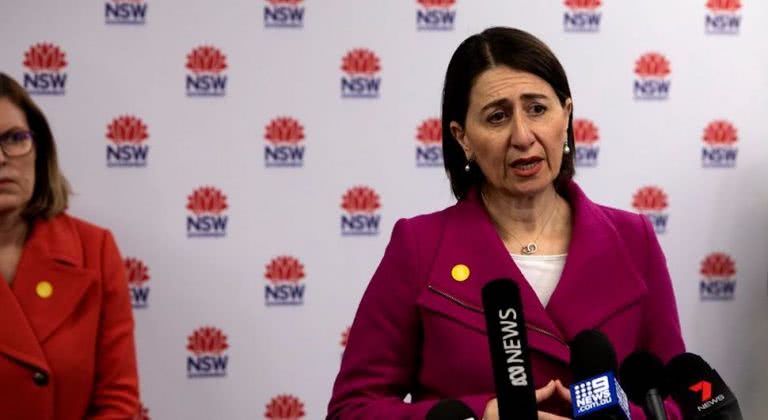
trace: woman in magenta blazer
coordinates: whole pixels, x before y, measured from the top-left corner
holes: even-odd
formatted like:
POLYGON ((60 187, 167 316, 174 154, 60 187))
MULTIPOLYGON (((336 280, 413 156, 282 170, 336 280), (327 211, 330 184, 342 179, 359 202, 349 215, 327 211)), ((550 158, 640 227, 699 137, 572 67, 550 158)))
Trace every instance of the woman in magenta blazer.
MULTIPOLYGON (((499 277, 513 278, 521 289, 540 419, 569 418, 569 342, 584 329, 600 329, 613 344, 620 362, 633 351, 646 349, 665 361, 684 350, 673 291, 665 259, 650 223, 643 216, 594 204, 572 180, 574 172, 572 115, 573 105, 565 71, 548 47, 530 34, 509 28, 491 28, 462 42, 448 65, 444 88, 442 120, 444 162, 458 203, 442 211, 397 222, 384 256, 360 303, 329 405, 328 419, 422 419, 439 399, 460 399, 480 417, 498 419, 495 390, 480 293, 484 284, 499 277), (412 403, 402 401, 410 393, 412 403)), ((676 405, 666 402, 671 419, 680 419, 676 405)), ((632 419, 644 419, 642 409, 632 406, 632 419)))
POLYGON ((133 419, 139 408, 138 382, 133 332, 134 325, 123 263, 113 238, 108 231, 65 214, 70 189, 59 169, 53 137, 43 114, 19 84, 0 72, 0 278, 0 418, 18 420, 102 420, 133 419))

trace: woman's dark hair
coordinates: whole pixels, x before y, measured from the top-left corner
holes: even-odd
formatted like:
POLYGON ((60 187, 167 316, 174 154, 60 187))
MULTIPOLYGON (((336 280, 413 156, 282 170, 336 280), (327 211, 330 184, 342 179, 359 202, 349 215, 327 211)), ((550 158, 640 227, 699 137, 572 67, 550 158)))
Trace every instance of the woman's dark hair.
POLYGON ((22 111, 33 134, 36 155, 35 164, 35 182, 33 194, 22 215, 26 220, 33 220, 39 218, 50 218, 62 212, 67 208, 70 191, 69 185, 59 168, 54 140, 48 123, 43 113, 32 100, 28 93, 13 79, 0 71, 0 99, 7 99, 22 111))
MULTIPOLYGON (((471 89, 478 76, 486 70, 498 66, 504 66, 538 76, 551 85, 563 107, 571 94, 567 78, 563 67, 550 49, 540 40, 531 34, 517 29, 502 27, 491 27, 478 34, 471 36, 461 43, 454 53, 447 68, 443 92, 442 109, 442 144, 444 165, 449 178, 454 196, 459 200, 465 199, 470 188, 481 185, 485 177, 475 163, 471 163, 469 172, 465 172, 466 156, 461 146, 451 133, 450 124, 453 120, 465 127, 471 89)), ((566 185, 574 176, 574 152, 564 156, 560 171, 554 182, 556 190, 562 194, 566 185)), ((570 113, 567 133, 568 137, 567 141, 571 150, 575 152, 574 137, 572 123, 574 113, 570 113)))

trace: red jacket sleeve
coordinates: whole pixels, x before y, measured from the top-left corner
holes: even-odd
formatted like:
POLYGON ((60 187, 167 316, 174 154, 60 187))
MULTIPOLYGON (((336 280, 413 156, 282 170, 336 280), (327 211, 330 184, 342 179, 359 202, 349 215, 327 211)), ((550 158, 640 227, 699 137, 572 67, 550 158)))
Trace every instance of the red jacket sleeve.
MULTIPOLYGON (((417 264, 419 252, 415 237, 409 234, 407 221, 400 220, 396 224, 383 258, 363 296, 353 323, 328 409, 327 419, 364 419, 368 420, 385 419, 424 419, 426 414, 437 402, 426 400, 410 403, 403 402, 403 398, 415 389, 420 355, 421 327, 416 300, 427 274, 418 271, 424 270, 425 264, 417 264)), ((468 396, 459 399, 469 406, 480 418, 488 401, 495 396, 489 394, 468 396)))
POLYGON ((138 377, 133 333, 134 323, 127 281, 121 256, 111 234, 107 231, 104 237, 101 256, 102 300, 96 355, 94 388, 86 418, 91 420, 130 419, 138 412, 139 404, 138 377))

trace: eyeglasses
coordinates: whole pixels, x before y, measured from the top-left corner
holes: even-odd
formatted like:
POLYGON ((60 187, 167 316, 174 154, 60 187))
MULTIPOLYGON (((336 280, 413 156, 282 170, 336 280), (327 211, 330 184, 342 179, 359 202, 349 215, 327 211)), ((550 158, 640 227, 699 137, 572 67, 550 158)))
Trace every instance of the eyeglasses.
POLYGON ((6 157, 19 157, 28 154, 32 149, 34 134, 28 130, 11 130, 4 133, 0 134, 0 148, 6 157))

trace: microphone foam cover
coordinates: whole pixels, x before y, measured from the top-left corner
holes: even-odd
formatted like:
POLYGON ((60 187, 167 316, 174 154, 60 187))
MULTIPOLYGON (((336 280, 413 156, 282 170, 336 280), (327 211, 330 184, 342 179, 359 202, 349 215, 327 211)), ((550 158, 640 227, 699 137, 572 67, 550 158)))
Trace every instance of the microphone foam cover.
POLYGON ((663 363, 658 357, 651 353, 643 351, 636 351, 629 355, 623 362, 619 371, 619 380, 622 387, 630 400, 634 403, 641 406, 644 405, 647 392, 654 388, 658 390, 663 399, 669 394, 665 385, 665 372, 663 363))
POLYGON ((585 330, 576 335, 571 344, 571 358, 570 367, 576 382, 608 372, 616 372, 618 368, 616 354, 612 345, 608 339, 602 332, 595 330, 585 330))

